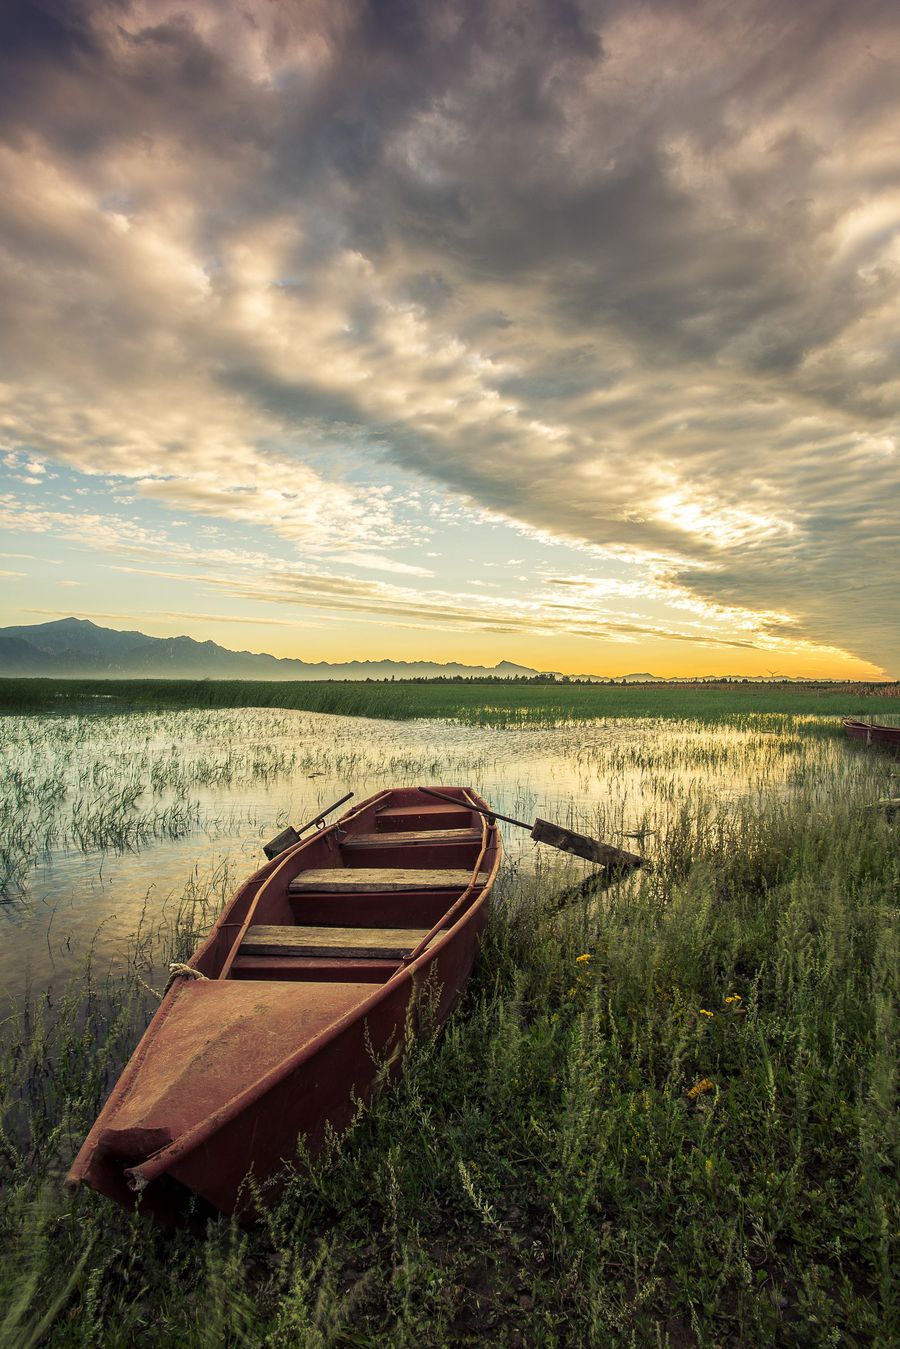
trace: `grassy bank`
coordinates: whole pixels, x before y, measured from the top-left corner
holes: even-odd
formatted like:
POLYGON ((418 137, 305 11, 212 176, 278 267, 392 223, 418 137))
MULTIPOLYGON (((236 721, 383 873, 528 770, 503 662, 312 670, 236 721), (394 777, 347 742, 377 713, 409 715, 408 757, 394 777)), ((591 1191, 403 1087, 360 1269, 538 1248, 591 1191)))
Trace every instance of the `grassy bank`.
POLYGON ((699 685, 575 685, 522 682, 306 682, 146 680, 65 680, 0 678, 0 712, 112 712, 201 708, 268 707, 387 719, 452 718, 471 724, 525 724, 604 717, 676 717, 711 721, 758 713, 835 716, 900 717, 897 685, 758 684, 713 686, 699 685))
POLYGON ((708 806, 673 818, 657 842, 657 868, 587 912, 555 917, 549 900, 560 879, 549 874, 526 887, 507 876, 465 1004, 442 1038, 420 1040, 404 1079, 312 1175, 298 1172, 266 1227, 242 1234, 223 1221, 200 1238, 156 1231, 88 1193, 70 1205, 61 1195, 60 1176, 153 1003, 139 979, 156 980, 154 961, 189 949, 221 897, 198 887, 169 928, 138 940, 130 972, 103 986, 81 980, 61 1007, 33 1006, 0 1028, 0 1181, 0 1345, 113 1345, 671 1345, 884 1345, 897 1342, 891 1244, 897 1230, 893 1106, 898 882, 897 835, 885 821, 864 816, 852 794, 823 811, 814 793, 753 809, 708 806))

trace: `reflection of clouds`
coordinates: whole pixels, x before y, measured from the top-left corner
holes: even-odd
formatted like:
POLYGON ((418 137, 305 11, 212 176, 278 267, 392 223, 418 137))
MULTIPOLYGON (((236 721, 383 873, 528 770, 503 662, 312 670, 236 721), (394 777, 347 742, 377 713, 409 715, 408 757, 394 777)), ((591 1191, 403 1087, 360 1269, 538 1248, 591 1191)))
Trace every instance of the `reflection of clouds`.
MULTIPOLYGON (((538 537, 579 541, 593 567, 630 554, 642 571, 633 598, 667 608, 676 631, 715 640, 851 649, 880 662, 896 661, 899 461, 896 446, 900 194, 895 146, 900 28, 893 4, 700 4, 424 3, 371 6, 139 3, 112 11, 98 2, 51 15, 24 3, 6 6, 0 75, 2 440, 42 457, 137 479, 138 494, 191 513, 265 526, 291 545, 338 547, 403 575, 389 550, 413 537, 392 495, 358 489, 343 473, 350 457, 385 455, 538 537)), ((613 638, 618 617, 598 579, 584 601, 584 629, 613 638)), ((552 626, 562 612, 519 602, 504 622, 552 626)), ((640 610, 633 630, 669 632, 656 610, 640 610)))

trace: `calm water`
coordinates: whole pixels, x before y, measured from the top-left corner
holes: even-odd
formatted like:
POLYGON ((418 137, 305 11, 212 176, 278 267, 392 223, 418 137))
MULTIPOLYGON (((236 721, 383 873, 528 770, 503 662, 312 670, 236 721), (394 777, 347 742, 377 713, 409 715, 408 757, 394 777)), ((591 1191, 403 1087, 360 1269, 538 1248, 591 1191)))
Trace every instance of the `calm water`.
MULTIPOLYGON (((849 752, 843 742, 817 736, 811 719, 778 736, 766 730, 771 718, 741 729, 668 721, 603 721, 544 728, 473 728, 442 722, 391 722, 284 711, 247 709, 121 717, 9 718, 0 723, 7 878, 0 913, 0 984, 7 997, 65 982, 92 949, 96 970, 121 963, 140 924, 148 932, 164 920, 191 884, 226 894, 263 861, 262 843, 290 822, 298 825, 350 789, 359 800, 389 785, 471 784, 500 811, 531 822, 536 814, 612 842, 641 827, 659 831, 678 813, 713 799, 720 807, 776 792, 830 793, 849 775, 872 774, 872 760, 849 752)), ((504 827, 509 865, 533 870, 540 851, 524 831, 504 827)), ((645 845, 652 857, 655 835, 645 845)))

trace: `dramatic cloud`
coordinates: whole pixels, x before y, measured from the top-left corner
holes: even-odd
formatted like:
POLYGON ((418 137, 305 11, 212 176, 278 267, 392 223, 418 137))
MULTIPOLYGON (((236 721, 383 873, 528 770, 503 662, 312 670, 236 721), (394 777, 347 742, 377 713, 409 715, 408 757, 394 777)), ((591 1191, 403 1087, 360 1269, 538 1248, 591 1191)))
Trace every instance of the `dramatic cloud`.
POLYGON ((290 550, 285 571, 265 580, 277 595, 404 621, 494 625, 618 638, 639 634, 788 651, 849 651, 895 671, 899 664, 900 406, 900 21, 895 4, 700 0, 408 0, 326 3, 28 0, 0 13, 0 304, 0 434, 35 486, 46 463, 127 479, 135 501, 270 530, 290 550), (391 479, 418 477, 529 536, 575 542, 595 573, 617 556, 640 563, 641 580, 557 578, 529 608, 470 593, 457 607, 445 593, 337 578, 338 562, 428 578, 427 541, 439 518, 418 519, 391 479), (333 559, 326 579, 298 563, 310 554, 333 559), (390 555, 411 543, 422 551, 413 563, 390 555), (665 620, 648 622, 645 600, 665 609, 665 620))

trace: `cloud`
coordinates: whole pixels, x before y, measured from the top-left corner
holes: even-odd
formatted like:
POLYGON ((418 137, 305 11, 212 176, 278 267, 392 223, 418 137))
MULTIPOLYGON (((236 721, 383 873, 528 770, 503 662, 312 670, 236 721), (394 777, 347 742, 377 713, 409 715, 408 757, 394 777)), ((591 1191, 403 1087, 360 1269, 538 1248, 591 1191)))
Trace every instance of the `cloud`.
POLYGON ((398 560, 374 553, 352 552, 344 552, 342 556, 342 562, 363 569, 380 571, 411 576, 430 577, 434 575, 432 570, 418 565, 405 563, 398 560))
MULTIPOLYGON (((113 569, 167 580, 200 582, 212 594, 228 594, 232 599, 305 609, 330 617, 350 614, 358 621, 383 623, 389 619, 398 626, 445 631, 575 635, 616 644, 644 637, 692 643, 700 647, 719 647, 822 654, 814 644, 776 630, 781 617, 771 614, 772 631, 760 632, 758 617, 683 597, 681 607, 695 614, 681 613, 681 622, 651 621, 641 609, 617 609, 599 602, 595 591, 573 602, 560 603, 551 598, 485 596, 477 593, 430 590, 324 572, 299 571, 286 563, 274 568, 270 560, 258 559, 256 568, 193 574, 148 566, 117 566, 113 569)), ((833 647, 825 652, 836 660, 846 660, 846 652, 833 647)))
MULTIPOLYGON (((125 476, 137 494, 177 512, 269 529, 296 556, 313 550, 412 576, 389 550, 424 539, 381 483, 387 465, 420 475, 477 510, 543 538, 575 541, 591 560, 638 558, 672 630, 705 638, 851 650, 884 665, 900 663, 896 559, 900 554, 897 327, 900 304, 900 175, 894 135, 900 100, 900 26, 889 2, 719 5, 712 0, 584 3, 567 0, 367 4, 85 3, 4 6, 0 77, 1 439, 32 459, 125 476), (360 458, 371 466, 368 485, 352 481, 360 458)), ((409 606, 374 590, 353 599, 398 616, 409 606)), ((587 629, 616 635, 595 587, 587 629)), ((454 622, 450 607, 417 591, 436 621, 454 622)), ((547 607, 504 621, 549 624, 547 607)))
MULTIPOLYGON (((303 568, 276 554, 225 547, 141 526, 126 517, 41 509, 25 505, 9 494, 0 498, 0 525, 66 540, 108 556, 111 571, 189 585, 194 590, 235 603, 250 602, 270 610, 284 608, 308 613, 309 618, 226 617, 198 611, 172 611, 165 618, 266 623, 313 628, 348 617, 357 623, 436 632, 577 636, 612 645, 638 642, 641 638, 689 643, 698 648, 731 648, 847 660, 847 653, 838 646, 826 647, 803 638, 789 614, 752 610, 703 598, 673 579, 673 569, 638 572, 632 557, 627 563, 638 573, 626 579, 592 576, 547 576, 522 594, 485 594, 476 584, 451 590, 364 578, 324 569, 321 563, 303 568)), ((137 621, 142 615, 90 610, 92 618, 137 621)), ((28 611, 56 616, 60 611, 37 608, 28 611)))
MULTIPOLYGON (((174 620, 181 619, 191 622, 209 622, 217 625, 237 623, 264 626, 282 626, 292 629, 309 628, 317 625, 297 619, 283 619, 275 617, 242 616, 230 613, 226 615, 192 611, 139 611, 127 613, 92 610, 82 616, 95 620, 148 624, 160 622, 167 626, 174 620)), ((59 618, 71 616, 71 610, 32 607, 21 611, 46 617, 59 618)))

